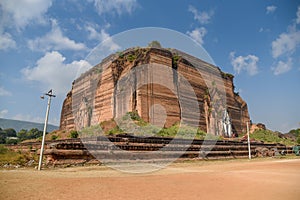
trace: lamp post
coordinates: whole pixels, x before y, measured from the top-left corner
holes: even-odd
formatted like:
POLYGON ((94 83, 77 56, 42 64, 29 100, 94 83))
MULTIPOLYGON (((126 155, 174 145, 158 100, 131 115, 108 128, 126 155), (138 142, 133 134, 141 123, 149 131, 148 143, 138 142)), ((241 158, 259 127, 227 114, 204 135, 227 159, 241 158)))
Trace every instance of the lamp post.
POLYGON ((251 154, 250 139, 249 124, 249 122, 247 122, 247 134, 248 148, 248 156, 250 160, 251 158, 251 154))
MULTIPOLYGON (((40 153, 38 169, 40 172, 42 163, 44 147, 46 133, 48 121, 48 117, 50 108, 51 100, 52 97, 56 97, 57 96, 52 93, 52 89, 49 91, 50 92, 43 94, 48 96, 48 102, 47 107, 45 120, 43 134, 42 143, 40 153)), ((44 96, 41 96, 42 99, 44 99, 44 96)))

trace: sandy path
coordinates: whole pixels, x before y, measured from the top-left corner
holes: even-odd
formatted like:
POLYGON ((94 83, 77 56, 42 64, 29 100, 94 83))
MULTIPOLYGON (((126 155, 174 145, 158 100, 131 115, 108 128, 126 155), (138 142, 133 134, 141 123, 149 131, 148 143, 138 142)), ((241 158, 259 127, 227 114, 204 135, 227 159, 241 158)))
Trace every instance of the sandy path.
POLYGON ((122 199, 203 199, 240 199, 244 200, 251 199, 287 199, 300 199, 300 159, 288 160, 268 160, 254 160, 250 161, 244 160, 226 161, 179 163, 174 164, 162 170, 153 173, 143 174, 129 174, 109 169, 105 167, 80 167, 61 169, 37 171, 33 169, 0 170, 0 199, 111 199, 115 200, 122 199))

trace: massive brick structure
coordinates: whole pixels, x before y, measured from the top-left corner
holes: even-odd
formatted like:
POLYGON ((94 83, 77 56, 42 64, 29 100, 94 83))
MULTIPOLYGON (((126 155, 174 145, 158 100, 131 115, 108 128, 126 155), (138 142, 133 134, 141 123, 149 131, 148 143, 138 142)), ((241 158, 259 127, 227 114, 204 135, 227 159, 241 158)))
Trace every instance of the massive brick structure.
POLYGON ((67 95, 62 108, 60 126, 60 130, 69 130, 76 129, 120 117, 129 112, 136 111, 145 121, 155 124, 163 123, 163 126, 168 127, 181 120, 197 126, 201 129, 216 134, 221 134, 222 125, 220 125, 220 117, 215 117, 227 111, 231 120, 233 133, 240 133, 246 131, 246 122, 250 120, 246 103, 238 94, 234 92, 233 75, 224 73, 219 68, 178 50, 161 48, 132 48, 120 53, 113 54, 91 69, 83 74, 73 82, 72 89, 67 95), (192 87, 193 92, 198 103, 199 112, 196 112, 194 108, 188 106, 191 100, 191 92, 187 87, 192 87), (215 96, 226 99, 226 105, 221 106, 221 110, 216 110, 213 105, 216 105, 218 99, 215 96), (185 114, 183 114, 182 101, 185 105, 185 114))

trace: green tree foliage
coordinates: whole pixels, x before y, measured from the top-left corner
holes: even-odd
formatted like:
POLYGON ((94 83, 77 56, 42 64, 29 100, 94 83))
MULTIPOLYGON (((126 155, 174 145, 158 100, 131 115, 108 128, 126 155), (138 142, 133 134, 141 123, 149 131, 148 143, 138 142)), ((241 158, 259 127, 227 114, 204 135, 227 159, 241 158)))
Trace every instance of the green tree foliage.
POLYGON ((16 131, 12 128, 7 128, 9 129, 5 129, 1 131, 5 132, 6 136, 9 137, 16 137, 16 131))
POLYGON ((7 136, 10 137, 16 137, 16 131, 12 128, 8 128, 10 129, 5 129, 7 133, 7 136))
POLYGON ((9 142, 11 141, 7 138, 12 137, 16 137, 16 132, 15 130, 11 128, 5 129, 0 128, 0 144, 4 144, 8 141, 9 142))
POLYGON ((27 135, 27 139, 33 139, 41 137, 43 135, 43 131, 38 130, 37 128, 35 128, 31 129, 30 131, 28 131, 27 135))
POLYGON ((21 141, 29 139, 35 139, 41 137, 43 135, 43 131, 41 131, 36 128, 32 128, 32 129, 28 131, 23 129, 18 133, 18 137, 21 141))
POLYGON ((295 135, 297 144, 300 144, 300 128, 296 129, 293 129, 289 131, 289 133, 295 135))
POLYGON ((0 127, 0 144, 15 144, 21 141, 31 139, 35 139, 40 137, 43 135, 43 131, 41 131, 36 128, 32 128, 32 129, 28 131, 24 129, 21 129, 17 134, 16 131, 14 129, 10 128, 6 129, 1 129, 0 127))
POLYGON ((17 137, 21 140, 25 140, 27 137, 27 133, 28 131, 24 129, 22 129, 17 133, 17 137))
POLYGON ((162 47, 159 41, 153 41, 149 43, 148 46, 151 47, 158 48, 162 48, 162 47))
POLYGON ((78 138, 79 135, 77 131, 73 130, 70 132, 70 138, 78 138))
POLYGON ((4 131, 0 128, 1 129, 0 132, 0 144, 4 144, 5 142, 6 136, 4 131))
POLYGON ((59 138, 58 137, 57 135, 52 135, 51 138, 51 140, 55 140, 59 138))
POLYGON ((297 137, 300 136, 300 128, 296 129, 293 129, 288 132, 292 134, 293 134, 297 137))

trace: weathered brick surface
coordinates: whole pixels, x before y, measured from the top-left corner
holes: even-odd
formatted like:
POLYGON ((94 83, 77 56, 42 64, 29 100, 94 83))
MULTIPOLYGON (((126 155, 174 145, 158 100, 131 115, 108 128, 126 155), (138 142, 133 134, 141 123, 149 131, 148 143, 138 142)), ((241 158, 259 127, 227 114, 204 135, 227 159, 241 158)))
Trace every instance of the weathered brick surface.
POLYGON ((217 100, 216 95, 222 93, 222 87, 226 97, 226 106, 232 122, 234 132, 239 133, 246 131, 246 122, 250 120, 246 103, 241 97, 234 93, 233 76, 222 72, 219 68, 205 62, 199 59, 184 53, 177 50, 173 50, 149 48, 140 48, 138 49, 129 49, 119 54, 112 55, 82 75, 73 82, 72 90, 67 96, 63 104, 61 115, 60 129, 65 130, 77 129, 105 121, 124 116, 128 111, 137 111, 144 120, 151 123, 168 127, 181 120, 197 126, 206 131, 212 130, 212 126, 219 126, 217 121, 213 115, 212 108, 213 101, 217 100), (192 106, 193 102, 193 95, 195 95, 199 108, 200 113, 192 106))

